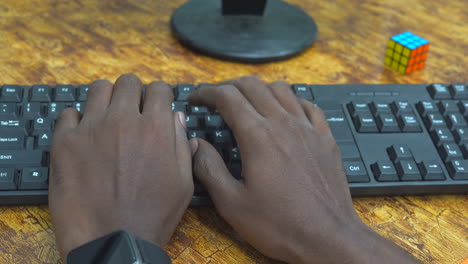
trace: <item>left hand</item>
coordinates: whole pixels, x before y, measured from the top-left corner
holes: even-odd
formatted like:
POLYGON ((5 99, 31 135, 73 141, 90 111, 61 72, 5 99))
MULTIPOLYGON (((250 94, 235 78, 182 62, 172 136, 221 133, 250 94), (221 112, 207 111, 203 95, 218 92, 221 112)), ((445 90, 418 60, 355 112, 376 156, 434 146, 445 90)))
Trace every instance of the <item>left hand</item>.
POLYGON ((66 109, 59 118, 55 132, 51 155, 49 203, 58 246, 64 257, 72 250, 86 243, 118 230, 125 230, 159 246, 164 246, 169 240, 190 202, 194 189, 192 175, 191 155, 184 126, 184 117, 182 113, 172 113, 171 106, 173 99, 172 88, 161 82, 153 83, 147 87, 145 97, 141 104, 142 85, 139 79, 132 75, 124 75, 113 85, 107 81, 96 81, 90 87, 86 108, 83 118, 75 109, 66 109))

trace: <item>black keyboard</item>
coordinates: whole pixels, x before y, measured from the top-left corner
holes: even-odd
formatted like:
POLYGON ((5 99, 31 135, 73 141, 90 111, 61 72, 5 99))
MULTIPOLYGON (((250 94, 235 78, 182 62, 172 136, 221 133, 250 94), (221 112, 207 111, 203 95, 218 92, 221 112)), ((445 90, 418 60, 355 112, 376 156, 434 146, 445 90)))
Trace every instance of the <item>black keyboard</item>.
MULTIPOLYGON (((468 194, 468 84, 396 85, 314 85, 296 84, 291 87, 297 96, 314 102, 323 109, 342 154, 343 163, 352 196, 410 195, 435 194, 468 194)), ((55 86, 39 85, 27 86, 5 85, 0 87, 0 204, 41 204, 47 202, 49 152, 56 119, 63 108, 72 107, 82 112, 85 108, 88 86, 59 85, 55 86)), ((203 107, 190 106, 186 101, 188 96, 198 86, 190 85, 177 85, 173 87, 175 99, 172 110, 185 112, 187 116, 188 138, 197 137, 207 139, 218 149, 234 177, 241 179, 241 158, 231 132, 217 112, 203 107)), ((208 194, 201 184, 197 183, 191 205, 201 205, 209 203, 208 194)))

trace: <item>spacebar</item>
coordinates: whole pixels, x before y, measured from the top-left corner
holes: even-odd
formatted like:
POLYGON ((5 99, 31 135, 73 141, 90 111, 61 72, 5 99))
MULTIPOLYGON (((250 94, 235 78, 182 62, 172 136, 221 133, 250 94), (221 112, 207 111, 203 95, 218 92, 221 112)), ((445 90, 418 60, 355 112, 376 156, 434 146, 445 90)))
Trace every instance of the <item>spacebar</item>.
POLYGON ((39 150, 29 151, 7 150, 0 150, 0 167, 4 166, 5 167, 13 167, 34 166, 42 164, 43 152, 39 150))

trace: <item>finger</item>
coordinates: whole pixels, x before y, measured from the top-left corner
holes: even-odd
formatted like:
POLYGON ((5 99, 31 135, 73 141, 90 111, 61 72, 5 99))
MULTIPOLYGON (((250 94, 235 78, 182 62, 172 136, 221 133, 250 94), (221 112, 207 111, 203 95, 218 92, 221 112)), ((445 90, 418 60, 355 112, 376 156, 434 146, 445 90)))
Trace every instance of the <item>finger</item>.
POLYGON ((186 126, 185 117, 184 113, 180 112, 173 113, 175 127, 176 155, 179 168, 182 176, 186 182, 193 185, 192 174, 192 159, 191 150, 188 142, 186 130, 186 126))
POLYGON ((72 108, 67 108, 63 110, 59 116, 55 125, 55 133, 60 133, 64 131, 69 131, 67 130, 73 129, 77 127, 80 121, 81 117, 81 115, 76 109, 72 108))
POLYGON ((114 86, 111 102, 111 107, 122 110, 127 111, 136 111, 140 112, 140 107, 142 88, 142 84, 139 78, 132 74, 124 74, 118 78, 114 86))
POLYGON ((99 80, 92 83, 89 87, 86 106, 84 114, 84 117, 88 116, 95 116, 96 113, 103 112, 108 106, 110 102, 112 96, 113 86, 108 80, 99 80))
POLYGON ((232 204, 239 200, 242 188, 242 183, 236 180, 227 169, 223 160, 219 154, 213 146, 207 142, 201 139, 190 139, 190 145, 193 157, 193 172, 195 176, 207 189, 213 202, 220 212, 221 214, 226 213, 226 208, 230 208, 232 204))
POLYGON ((152 82, 146 89, 146 91, 143 105, 143 109, 142 113, 145 115, 157 114, 159 116, 161 115, 172 114, 172 102, 174 99, 173 91, 166 83, 162 82, 152 82))
POLYGON ((255 126, 256 122, 264 119, 253 107, 250 103, 234 85, 223 85, 221 86, 208 86, 199 88, 190 95, 189 102, 194 105, 204 105, 209 107, 218 109, 224 120, 232 130, 236 138, 241 137, 246 130, 255 126))
POLYGON ((266 84, 264 83, 258 78, 254 76, 247 76, 235 80, 227 81, 226 84, 231 84, 237 87, 247 100, 251 103, 255 110, 263 116, 270 116, 282 111, 283 110, 273 94, 266 84))
POLYGON ((331 130, 329 126, 325 116, 322 110, 317 106, 304 99, 300 99, 300 101, 299 101, 303 108, 306 115, 315 128, 321 133, 327 134, 331 135, 331 130))
POLYGON ((288 112, 296 116, 305 116, 303 110, 301 106, 298 102, 298 100, 296 96, 293 92, 290 85, 286 82, 278 81, 268 85, 270 88, 273 94, 284 109, 288 112))

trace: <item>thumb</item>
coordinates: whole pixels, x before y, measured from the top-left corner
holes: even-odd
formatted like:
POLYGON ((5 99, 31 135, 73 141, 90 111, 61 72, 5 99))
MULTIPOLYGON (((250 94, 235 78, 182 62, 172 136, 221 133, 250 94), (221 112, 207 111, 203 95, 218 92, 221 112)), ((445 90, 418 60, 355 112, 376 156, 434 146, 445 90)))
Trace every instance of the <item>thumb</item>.
POLYGON ((193 158, 193 173, 198 180, 205 186, 213 202, 220 212, 225 208, 237 201, 239 201, 239 194, 242 187, 242 183, 236 180, 227 169, 223 160, 215 148, 210 144, 204 140, 197 138, 189 140, 193 158))

